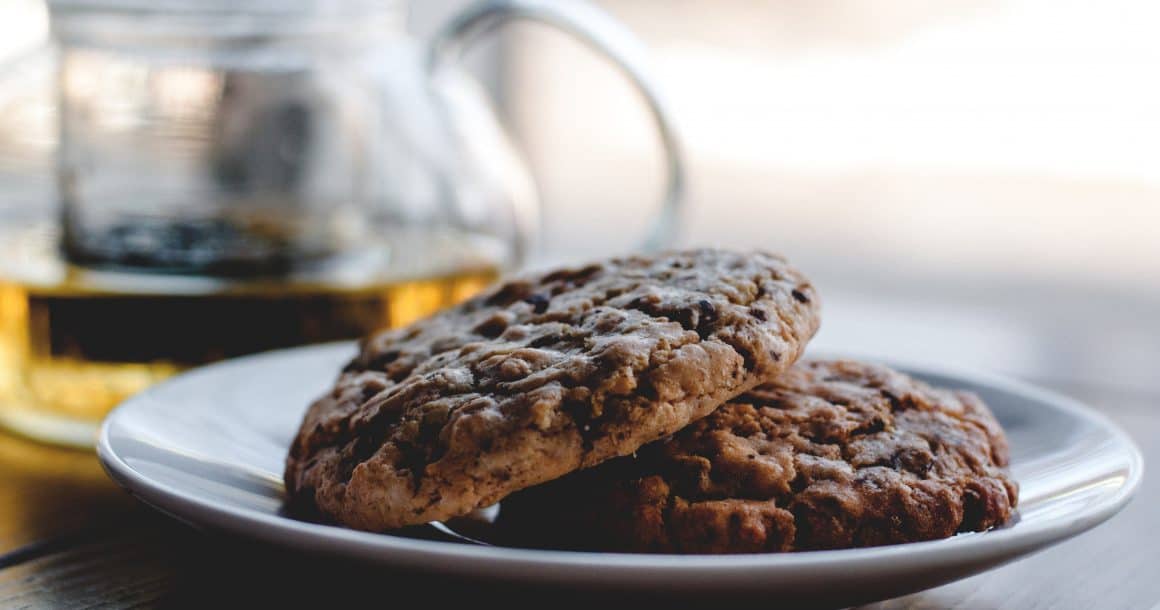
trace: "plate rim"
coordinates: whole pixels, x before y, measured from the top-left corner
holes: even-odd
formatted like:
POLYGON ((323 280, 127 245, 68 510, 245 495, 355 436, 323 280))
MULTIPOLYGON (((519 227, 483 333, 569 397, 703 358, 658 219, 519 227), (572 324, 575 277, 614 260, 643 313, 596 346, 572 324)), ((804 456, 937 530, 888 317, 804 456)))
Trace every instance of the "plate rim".
POLYGON ((235 358, 192 369, 154 386, 116 407, 101 425, 96 452, 104 469, 113 480, 151 507, 181 521, 280 545, 399 565, 424 566, 478 573, 470 564, 487 559, 490 572, 502 572, 504 567, 534 567, 541 574, 554 571, 570 580, 599 580, 636 581, 632 575, 646 569, 668 577, 712 574, 718 582, 722 576, 744 578, 753 571, 805 572, 834 564, 867 569, 885 564, 932 565, 957 564, 968 558, 1005 557, 1006 561, 1090 530, 1122 510, 1137 493, 1144 474, 1144 459, 1134 440, 1106 415, 1068 396, 996 373, 956 366, 920 364, 858 352, 810 351, 805 357, 845 357, 882 363, 905 373, 962 380, 1042 402, 1107 431, 1127 453, 1126 477, 1115 492, 1069 515, 1040 522, 1022 522, 1020 529, 1006 528, 937 540, 872 547, 801 552, 716 555, 645 554, 530 549, 496 546, 475 546, 461 543, 400 537, 296 520, 286 516, 243 507, 228 507, 151 478, 130 466, 113 446, 112 431, 124 416, 175 382, 248 363, 351 347, 354 342, 340 342, 271 351, 235 358), (588 571, 570 572, 580 566, 588 571))

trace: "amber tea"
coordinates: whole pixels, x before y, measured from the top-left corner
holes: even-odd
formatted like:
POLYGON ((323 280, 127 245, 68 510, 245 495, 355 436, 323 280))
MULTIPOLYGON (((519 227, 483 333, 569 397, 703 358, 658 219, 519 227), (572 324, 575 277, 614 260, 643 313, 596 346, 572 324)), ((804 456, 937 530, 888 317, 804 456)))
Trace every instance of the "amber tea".
MULTIPOLYGON (((396 277, 377 277, 370 281, 336 283, 307 278, 294 281, 232 281, 221 284, 185 278, 127 274, 105 274, 69 270, 56 282, 19 281, 0 277, 0 422, 25 434, 81 445, 91 445, 97 422, 119 401, 185 368, 231 357, 285 347, 355 338, 379 328, 402 325, 471 296, 496 279, 498 267, 481 255, 470 259, 457 255, 449 266, 430 256, 427 265, 400 270, 396 277)), ((29 263, 26 251, 11 257, 29 263)))

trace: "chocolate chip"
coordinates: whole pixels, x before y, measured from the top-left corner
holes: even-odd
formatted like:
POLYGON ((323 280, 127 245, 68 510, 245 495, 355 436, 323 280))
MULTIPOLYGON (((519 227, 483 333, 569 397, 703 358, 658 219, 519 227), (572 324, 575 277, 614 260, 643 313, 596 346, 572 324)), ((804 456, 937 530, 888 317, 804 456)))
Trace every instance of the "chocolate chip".
POLYGON ((523 298, 529 292, 530 286, 525 282, 509 282, 499 288, 484 301, 485 305, 505 307, 523 298))
POLYGON ((562 281, 572 285, 574 287, 582 286, 589 280, 603 269, 602 265, 594 264, 580 269, 562 269, 549 274, 540 279, 542 283, 549 283, 562 281))
POLYGON ((700 310, 702 323, 711 323, 717 320, 718 314, 716 307, 708 300, 703 299, 698 302, 698 305, 700 310))
POLYGON ((546 295, 541 293, 537 293, 525 298, 523 302, 533 305, 533 309, 536 314, 544 313, 548 309, 550 302, 550 298, 546 295))
POLYGON ((558 334, 546 334, 548 335, 541 336, 534 339, 529 343, 529 347, 534 348, 541 348, 560 343, 564 338, 558 334))
POLYGON ((810 301, 809 297, 804 293, 798 289, 794 289, 791 293, 794 299, 801 303, 809 303, 810 301))
POLYGON ((398 359, 401 353, 397 350, 389 350, 376 355, 373 359, 370 365, 370 368, 378 369, 383 368, 398 359))
POLYGON ((627 306, 627 308, 637 310, 652 315, 656 309, 656 299, 649 296, 640 296, 633 299, 627 306))
POLYGON ((495 338, 502 334, 509 324, 501 316, 492 316, 478 324, 472 331, 488 338, 495 338))
POLYGON ((866 434, 864 435, 874 434, 883 431, 885 428, 885 422, 883 418, 879 416, 876 416, 868 421, 863 423, 851 433, 854 434, 866 434))
POLYGON ((768 315, 765 310, 759 308, 753 307, 749 311, 751 315, 759 321, 764 322, 768 320, 768 315))
POLYGON ((757 365, 753 353, 742 344, 740 343, 732 346, 743 359, 743 365, 746 371, 753 371, 757 365))

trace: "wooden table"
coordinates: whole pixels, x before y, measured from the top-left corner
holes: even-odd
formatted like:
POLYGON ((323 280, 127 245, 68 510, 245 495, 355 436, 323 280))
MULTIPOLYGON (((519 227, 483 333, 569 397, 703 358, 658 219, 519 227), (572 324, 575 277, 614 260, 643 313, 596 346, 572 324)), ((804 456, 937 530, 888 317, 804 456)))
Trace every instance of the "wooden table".
MULTIPOLYGON (((424 604, 470 599, 474 605, 493 599, 503 603, 535 604, 549 609, 614 602, 639 604, 650 600, 595 600, 573 592, 564 595, 548 590, 512 589, 475 582, 450 581, 435 575, 402 574, 225 539, 194 530, 140 505, 105 478, 93 454, 52 449, 0 434, 0 607, 214 607, 227 602, 269 605, 331 607, 341 599, 383 606, 418 595, 424 604)), ((1160 485, 1150 476, 1133 503, 1117 517, 1080 537, 994 571, 914 595, 877 604, 873 608, 1155 608, 1160 601, 1160 533, 1154 508, 1160 500, 1160 485)), ((1149 464, 1160 464, 1160 396, 1123 394, 1106 388, 1056 388, 1102 408, 1137 440, 1149 464)), ((771 599, 760 607, 775 607, 771 599)))

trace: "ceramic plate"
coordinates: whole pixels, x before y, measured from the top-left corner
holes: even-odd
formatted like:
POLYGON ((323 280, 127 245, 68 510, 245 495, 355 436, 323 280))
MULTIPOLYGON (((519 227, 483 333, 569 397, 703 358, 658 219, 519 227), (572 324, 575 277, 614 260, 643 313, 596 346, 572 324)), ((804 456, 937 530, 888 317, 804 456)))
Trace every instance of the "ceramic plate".
POLYGON ((190 524, 311 552, 447 574, 581 588, 654 589, 672 591, 776 594, 778 600, 808 599, 813 602, 854 603, 906 594, 986 570, 1077 535, 1111 517, 1128 502, 1143 475, 1141 457, 1129 438, 1101 415, 1073 401, 1020 383, 975 372, 951 372, 894 364, 898 368, 934 384, 971 390, 983 396, 1007 431, 1012 449, 1012 473, 1022 488, 1017 520, 1002 529, 936 541, 865 549, 724 556, 631 555, 514 549, 368 533, 294 520, 282 514, 282 467, 285 452, 308 403, 327 389, 355 348, 347 344, 280 351, 221 363, 189 372, 144 392, 116 409, 104 424, 99 443, 100 458, 111 476, 143 501, 190 524))

